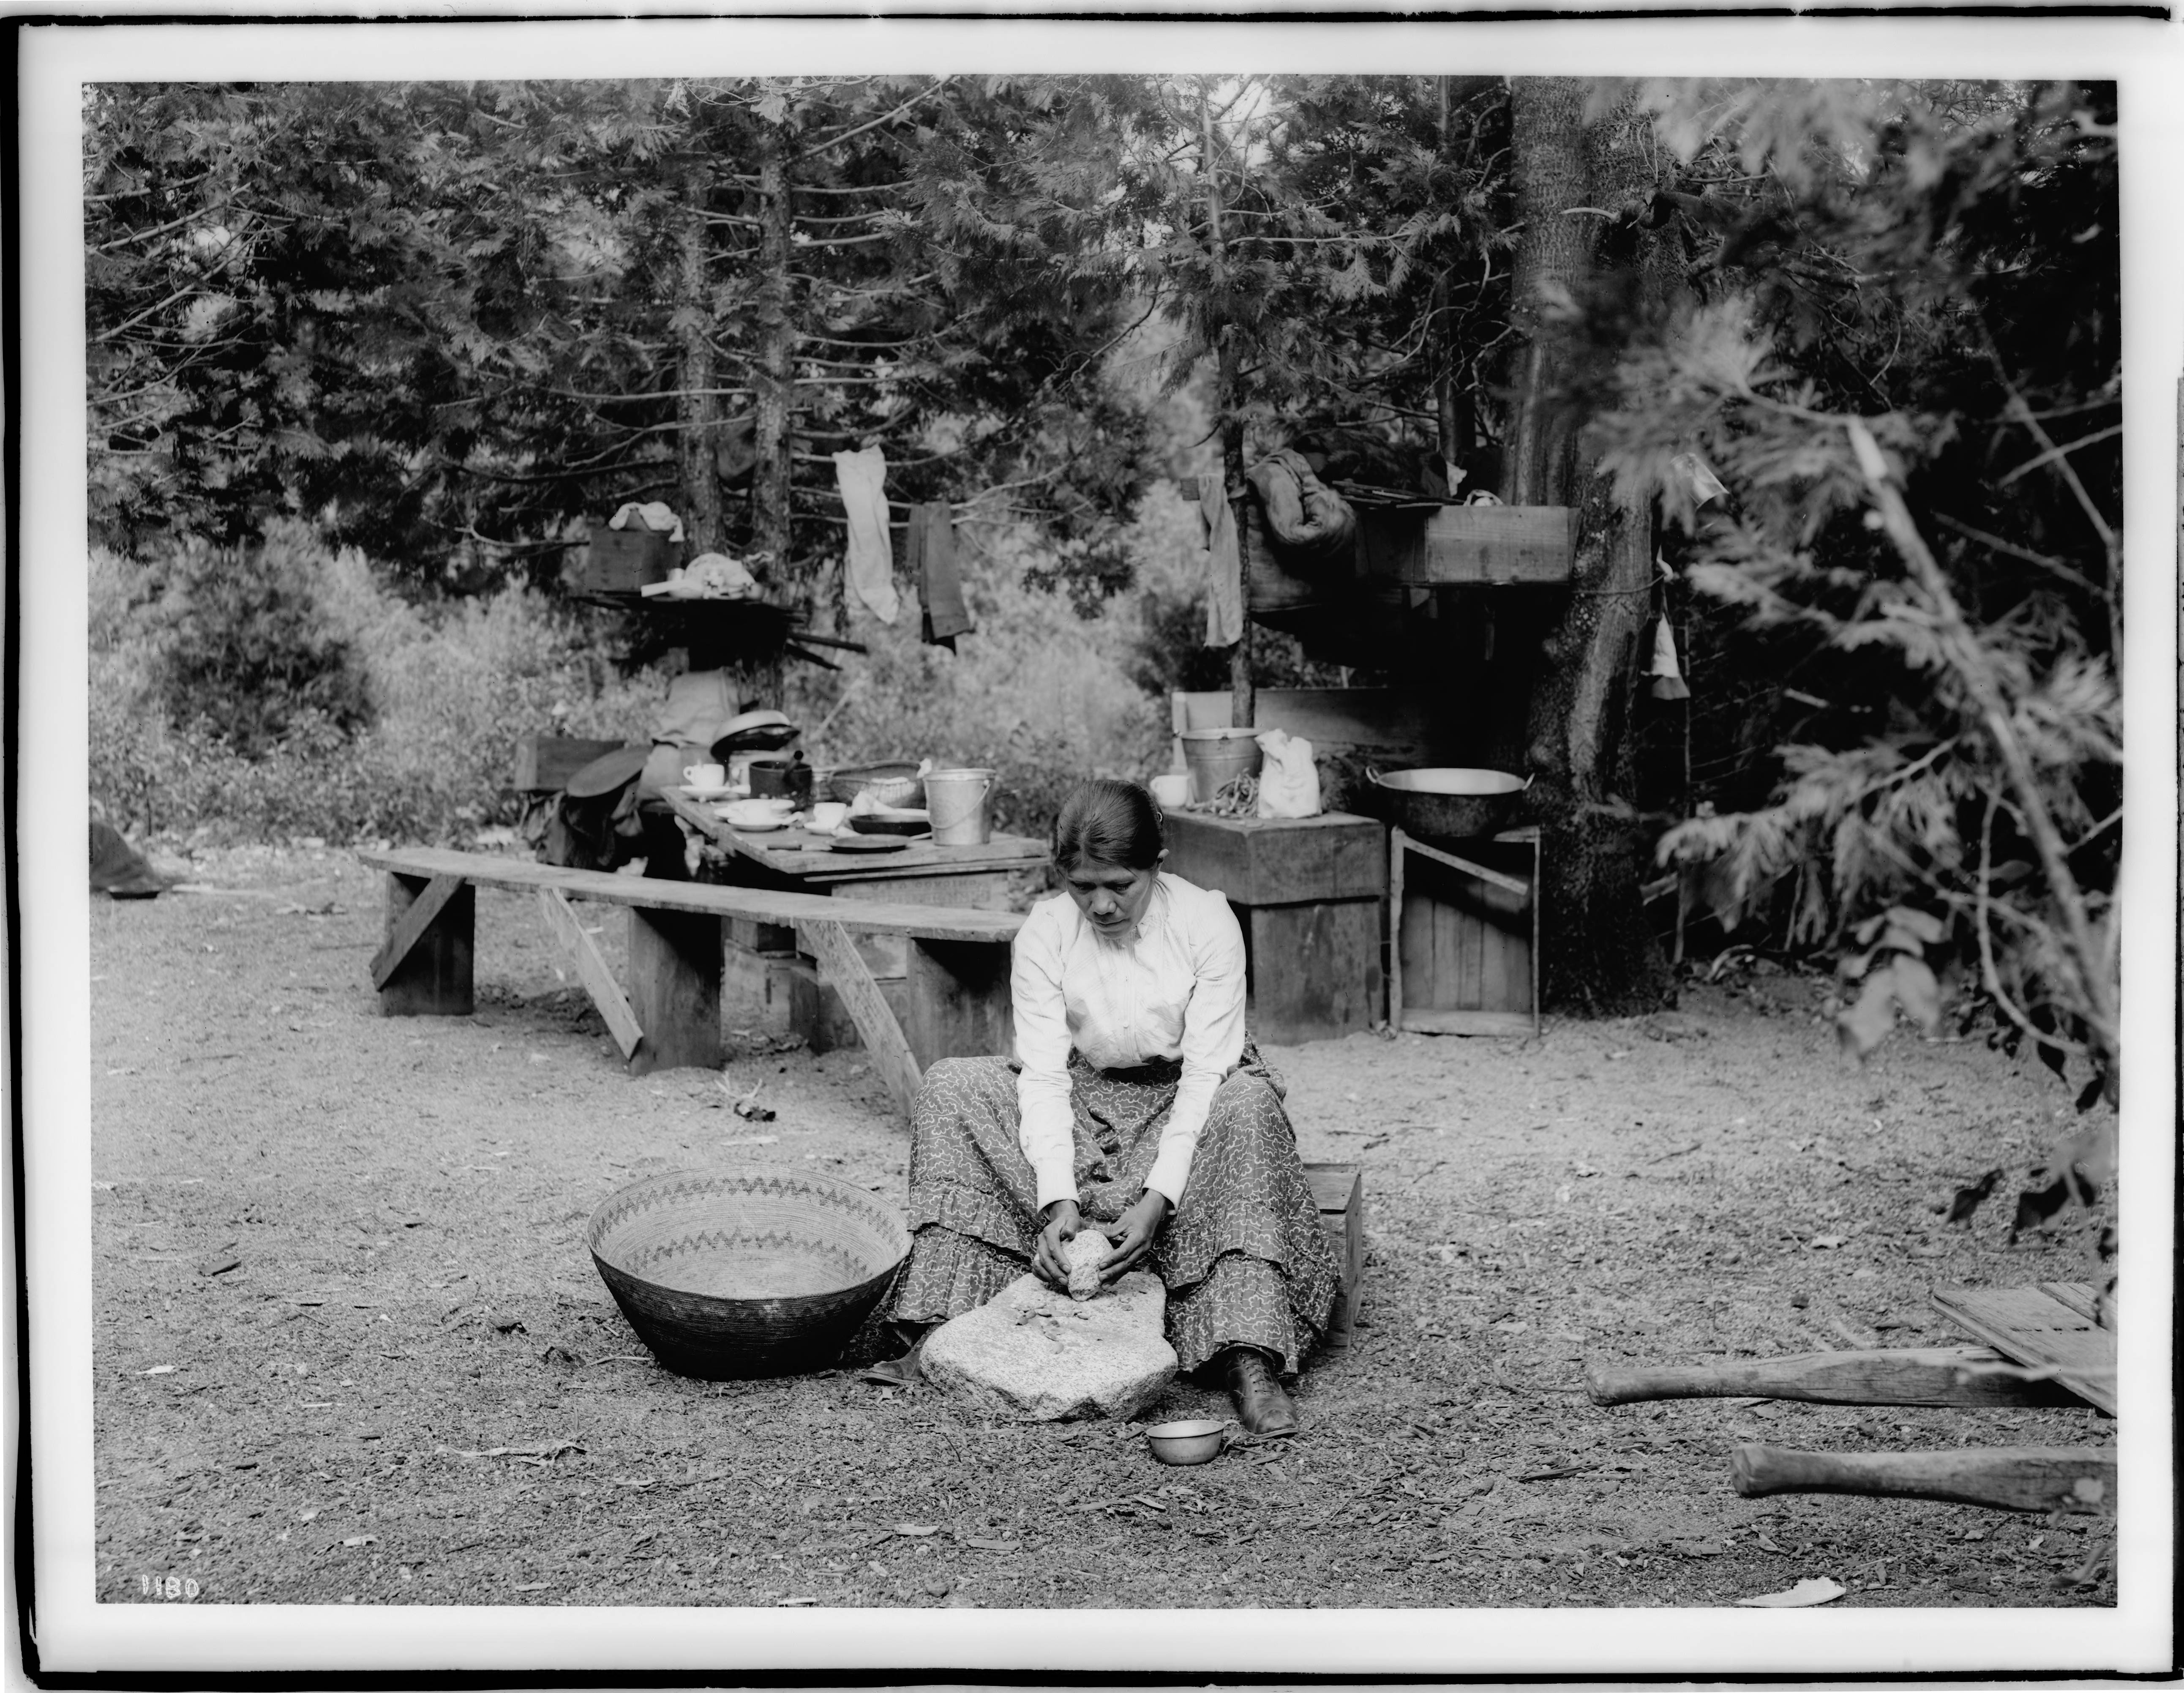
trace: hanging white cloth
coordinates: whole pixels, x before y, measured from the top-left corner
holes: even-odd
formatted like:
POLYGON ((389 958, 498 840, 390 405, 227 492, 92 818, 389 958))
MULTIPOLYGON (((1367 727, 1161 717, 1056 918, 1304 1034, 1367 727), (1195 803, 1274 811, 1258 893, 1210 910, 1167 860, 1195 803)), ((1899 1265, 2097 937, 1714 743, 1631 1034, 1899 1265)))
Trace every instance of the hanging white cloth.
POLYGON ((1652 679, 1652 692, 1656 699, 1672 701, 1690 698, 1689 688, 1681 674, 1669 619, 1664 615, 1657 620, 1653 656, 1649 674, 1652 679))
POLYGON ((836 452, 833 456, 848 523, 848 541, 845 569, 849 584, 862 603, 884 623, 895 623, 900 605, 893 578, 893 560, 883 484, 886 466, 883 450, 873 445, 855 452, 836 452))

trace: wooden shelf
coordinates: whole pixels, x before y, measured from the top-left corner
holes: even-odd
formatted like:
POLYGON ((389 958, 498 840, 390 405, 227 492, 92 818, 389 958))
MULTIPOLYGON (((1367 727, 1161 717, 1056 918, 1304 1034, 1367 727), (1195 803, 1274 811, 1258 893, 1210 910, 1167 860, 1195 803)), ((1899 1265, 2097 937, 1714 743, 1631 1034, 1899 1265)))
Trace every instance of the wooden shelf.
POLYGON ((1573 573, 1577 539, 1577 511, 1568 506, 1446 506, 1425 511, 1416 507, 1362 508, 1359 512, 1358 565, 1362 576, 1408 586, 1477 585, 1557 585, 1568 583, 1573 573))

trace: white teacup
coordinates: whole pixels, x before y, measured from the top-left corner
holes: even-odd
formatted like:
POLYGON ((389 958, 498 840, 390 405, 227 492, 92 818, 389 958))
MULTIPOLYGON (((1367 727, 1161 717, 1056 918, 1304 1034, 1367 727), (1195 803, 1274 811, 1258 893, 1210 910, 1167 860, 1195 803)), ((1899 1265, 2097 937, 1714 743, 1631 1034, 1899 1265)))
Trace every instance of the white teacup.
POLYGON ((816 832, 831 833, 839 828, 848 813, 849 808, 847 803, 838 802, 820 802, 811 806, 809 814, 811 828, 816 832))
POLYGON ((726 785, 724 767, 716 762, 684 766, 682 774, 685 785, 702 788, 720 788, 726 785))
POLYGON ((1189 773, 1163 772, 1152 777, 1149 785, 1155 801, 1165 809, 1176 809, 1187 803, 1191 796, 1189 773))

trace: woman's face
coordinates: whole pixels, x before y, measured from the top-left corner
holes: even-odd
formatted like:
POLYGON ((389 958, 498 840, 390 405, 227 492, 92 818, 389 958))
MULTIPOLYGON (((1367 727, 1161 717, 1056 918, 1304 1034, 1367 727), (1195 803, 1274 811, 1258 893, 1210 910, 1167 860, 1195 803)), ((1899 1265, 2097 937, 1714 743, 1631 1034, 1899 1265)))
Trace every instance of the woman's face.
POLYGON ((1138 869, 1094 861, 1080 861, 1063 872, 1064 884, 1076 906, 1100 934, 1118 936, 1133 930, 1144 913, 1157 877, 1158 860, 1151 869, 1138 869))

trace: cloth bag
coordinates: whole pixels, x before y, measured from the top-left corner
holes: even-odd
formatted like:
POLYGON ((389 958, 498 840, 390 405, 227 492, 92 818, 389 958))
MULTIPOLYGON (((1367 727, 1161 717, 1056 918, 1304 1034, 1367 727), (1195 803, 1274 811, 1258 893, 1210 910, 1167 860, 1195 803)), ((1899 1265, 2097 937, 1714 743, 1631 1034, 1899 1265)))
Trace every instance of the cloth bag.
POLYGON ((1260 496, 1271 547, 1279 557, 1297 563, 1322 564, 1349 560, 1355 541, 1357 518, 1347 501, 1321 482, 1302 454, 1285 448, 1267 456, 1251 467, 1246 477, 1260 496))
POLYGON ((1262 818, 1306 818, 1319 814, 1322 810, 1319 780, 1311 741, 1273 728, 1255 737, 1264 755, 1258 780, 1257 815, 1262 818))

